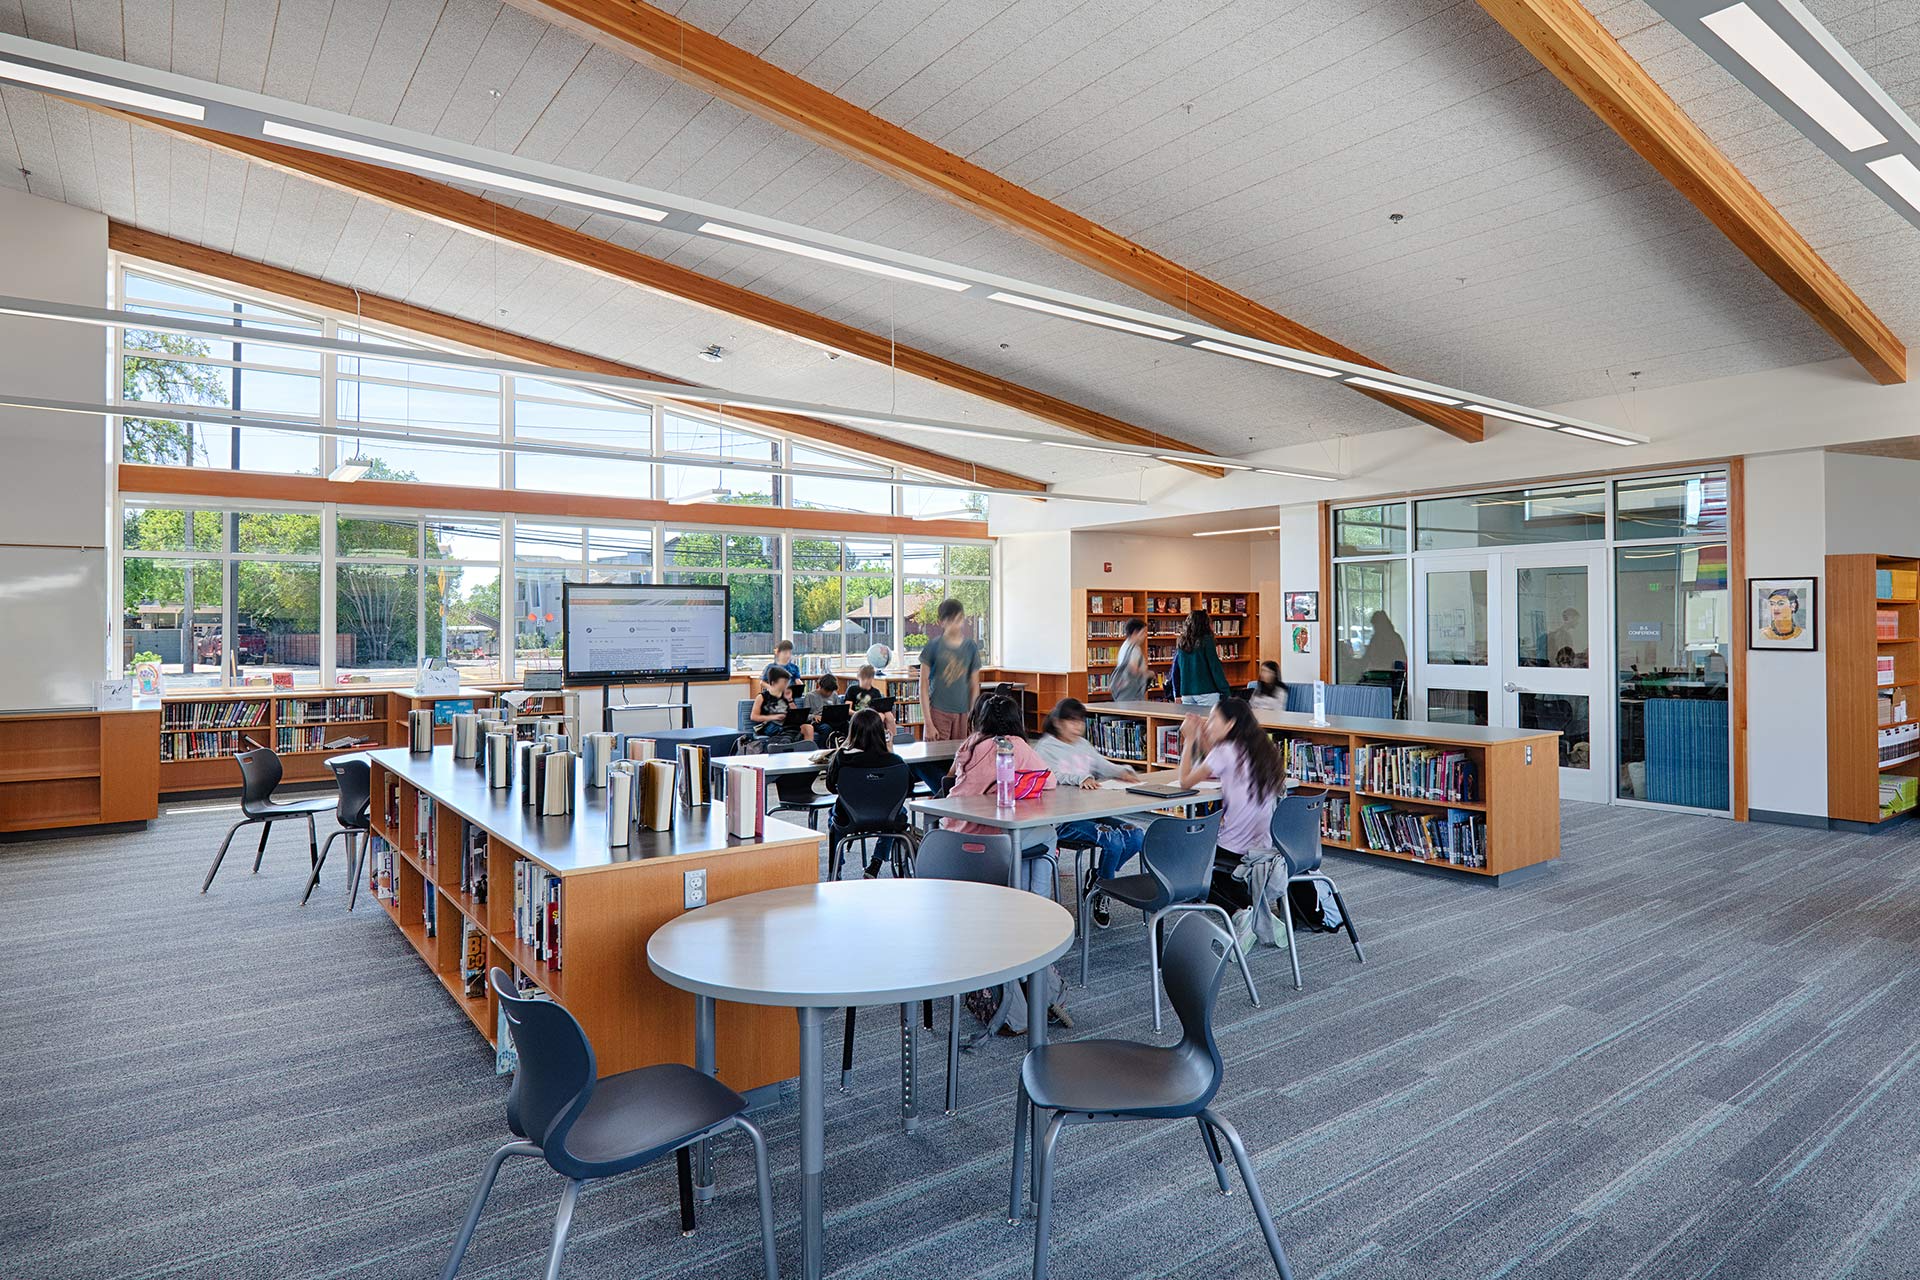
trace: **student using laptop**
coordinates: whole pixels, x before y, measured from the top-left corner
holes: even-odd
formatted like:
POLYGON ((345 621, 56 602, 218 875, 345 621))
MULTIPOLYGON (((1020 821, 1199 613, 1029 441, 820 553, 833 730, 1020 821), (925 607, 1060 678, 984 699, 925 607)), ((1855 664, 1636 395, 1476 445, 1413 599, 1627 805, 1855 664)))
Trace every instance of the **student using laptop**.
MULTIPOLYGON (((1098 752, 1085 737, 1087 709, 1078 699, 1066 698, 1058 702, 1045 721, 1033 747, 1060 786, 1098 789, 1102 778, 1133 782, 1138 776, 1131 768, 1112 762, 1098 752)), ((1096 843, 1100 850, 1097 865, 1088 867, 1089 887, 1093 879, 1111 879, 1139 852, 1144 840, 1144 829, 1115 819, 1081 820, 1064 823, 1057 827, 1057 839, 1096 843)), ((1091 908, 1094 924, 1105 929, 1111 918, 1103 895, 1095 895, 1091 908)))
POLYGON ((815 681, 813 689, 797 699, 817 719, 824 707, 838 701, 838 680, 831 672, 820 675, 815 681))
POLYGON ((764 674, 761 693, 749 710, 749 718, 754 727, 755 734, 765 740, 768 750, 775 751, 793 748, 802 740, 811 742, 813 734, 812 726, 806 722, 806 710, 795 706, 790 696, 791 675, 785 668, 777 665, 769 665, 764 674))
POLYGON ((877 683, 877 670, 872 664, 863 664, 858 670, 856 682, 847 687, 844 697, 845 703, 855 711, 871 708, 881 713, 888 740, 892 740, 895 729, 893 701, 877 683))

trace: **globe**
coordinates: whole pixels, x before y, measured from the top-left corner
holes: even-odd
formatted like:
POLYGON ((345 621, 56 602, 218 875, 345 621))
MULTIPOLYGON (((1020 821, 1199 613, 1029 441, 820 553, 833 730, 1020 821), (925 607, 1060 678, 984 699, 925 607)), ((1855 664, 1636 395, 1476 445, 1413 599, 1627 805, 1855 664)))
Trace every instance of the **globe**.
POLYGON ((866 651, 865 661, 873 666, 878 670, 884 670, 891 659, 891 651, 885 644, 875 643, 866 651))

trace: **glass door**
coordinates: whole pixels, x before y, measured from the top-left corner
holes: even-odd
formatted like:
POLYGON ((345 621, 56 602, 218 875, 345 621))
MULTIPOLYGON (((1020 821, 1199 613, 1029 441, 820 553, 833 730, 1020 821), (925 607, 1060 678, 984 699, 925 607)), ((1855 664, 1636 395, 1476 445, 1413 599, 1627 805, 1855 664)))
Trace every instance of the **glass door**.
POLYGON ((1607 617, 1607 563, 1605 551, 1543 549, 1501 552, 1497 710, 1495 723, 1513 727, 1558 730, 1562 798, 1606 803, 1612 795, 1610 716, 1613 703, 1606 627, 1598 622, 1607 617))
POLYGON ((1497 708, 1498 660, 1490 640, 1499 633, 1499 600, 1488 584, 1498 582, 1498 559, 1492 554, 1481 552, 1456 555, 1423 555, 1416 560, 1414 613, 1415 619, 1414 688, 1408 718, 1453 724, 1488 725, 1497 708))

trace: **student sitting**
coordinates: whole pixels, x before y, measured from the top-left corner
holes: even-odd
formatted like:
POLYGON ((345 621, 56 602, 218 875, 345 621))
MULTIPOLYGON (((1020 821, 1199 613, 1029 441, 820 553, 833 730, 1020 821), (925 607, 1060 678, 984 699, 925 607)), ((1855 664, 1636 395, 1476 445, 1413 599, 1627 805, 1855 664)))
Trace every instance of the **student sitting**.
POLYGON ((1259 663, 1259 678, 1248 691, 1248 700, 1251 708, 1257 712, 1283 712, 1287 710, 1287 687, 1281 679, 1279 665, 1270 660, 1259 663))
MULTIPOLYGON (((838 794, 840 775, 844 769, 874 768, 903 762, 901 757, 891 750, 882 717, 878 712, 864 708, 855 712, 850 721, 846 741, 828 759, 825 772, 825 786, 829 793, 838 794)), ((837 846, 841 828, 851 817, 838 802, 828 815, 829 850, 837 846)), ((879 863, 877 855, 870 849, 865 875, 871 878, 878 874, 879 863)))
MULTIPOLYGON (((996 758, 999 744, 1004 740, 1012 745, 1015 771, 1046 771, 1047 765, 1025 738, 1018 703, 1002 694, 987 694, 979 700, 968 734, 955 754, 950 771, 953 780, 949 796, 988 795, 996 786, 996 758)), ((1023 837, 1028 843, 1021 852, 1029 857, 1029 890, 1045 894, 1051 887, 1045 864, 1032 855, 1042 854, 1054 843, 1051 829, 1024 831, 1023 837)), ((984 835, 998 833, 998 829, 947 817, 941 826, 967 834, 984 835)), ((1050 775, 1043 786, 1052 789, 1056 780, 1050 775)))
MULTIPOLYGON (((1246 701, 1229 697, 1218 702, 1205 719, 1191 713, 1182 719, 1179 784, 1185 788, 1210 779, 1219 780, 1224 814, 1217 840, 1216 869, 1233 870, 1249 852, 1272 848, 1271 824, 1274 807, 1285 792, 1284 758, 1278 746, 1258 722, 1246 701)), ((1232 909, 1245 903, 1222 903, 1232 909)), ((1236 932, 1243 927, 1236 918, 1236 932)))
POLYGON ((764 673, 762 691, 748 713, 756 735, 764 740, 767 750, 772 751, 791 749, 801 740, 811 741, 813 734, 810 723, 789 728, 784 721, 793 706, 789 693, 791 677, 786 668, 771 664, 764 673))
POLYGON ((832 673, 824 673, 815 680, 813 689, 799 698, 799 704, 807 708, 811 715, 817 720, 821 709, 839 700, 837 679, 832 673))
MULTIPOLYGON (((1135 771, 1104 758, 1085 737, 1087 709, 1078 699, 1063 698, 1049 714, 1034 745, 1036 753, 1046 764, 1058 785, 1096 789, 1102 779, 1137 780, 1135 771)), ((1144 829, 1115 819, 1076 820, 1057 827, 1057 839, 1093 842, 1101 849, 1097 865, 1089 868, 1089 881, 1112 878, 1139 852, 1144 840, 1144 829)), ((1110 924, 1109 910, 1103 895, 1096 895, 1090 908, 1096 926, 1104 928, 1110 924)))

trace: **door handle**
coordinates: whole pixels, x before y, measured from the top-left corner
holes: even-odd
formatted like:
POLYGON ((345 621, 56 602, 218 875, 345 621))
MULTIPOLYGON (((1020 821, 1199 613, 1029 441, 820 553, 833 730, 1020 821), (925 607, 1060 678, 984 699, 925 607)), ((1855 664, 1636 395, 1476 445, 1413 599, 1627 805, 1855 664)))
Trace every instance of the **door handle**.
POLYGON ((1511 693, 1519 691, 1517 684, 1510 681, 1503 684, 1504 691, 1511 693))

